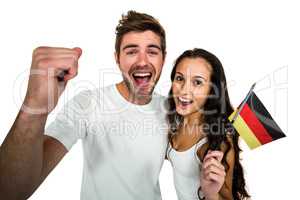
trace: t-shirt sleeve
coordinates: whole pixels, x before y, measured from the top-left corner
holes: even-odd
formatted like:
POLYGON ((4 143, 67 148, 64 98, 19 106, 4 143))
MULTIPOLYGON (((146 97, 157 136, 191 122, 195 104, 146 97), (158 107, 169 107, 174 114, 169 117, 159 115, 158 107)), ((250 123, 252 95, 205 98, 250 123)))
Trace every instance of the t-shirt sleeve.
POLYGON ((88 118, 87 112, 84 112, 82 105, 86 104, 89 98, 88 93, 84 91, 78 94, 66 103, 63 107, 58 113, 55 119, 49 124, 45 130, 45 134, 54 138, 61 142, 66 148, 68 152, 77 141, 78 139, 82 139, 86 134, 86 121, 88 118))

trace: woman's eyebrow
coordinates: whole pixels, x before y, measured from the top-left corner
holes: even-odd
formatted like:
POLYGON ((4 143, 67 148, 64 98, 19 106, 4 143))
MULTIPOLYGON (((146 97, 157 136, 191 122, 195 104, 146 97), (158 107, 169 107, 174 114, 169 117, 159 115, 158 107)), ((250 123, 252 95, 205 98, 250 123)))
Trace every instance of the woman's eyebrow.
POLYGON ((184 74, 180 72, 177 71, 175 72, 181 75, 184 76, 184 74))
POLYGON ((205 80, 206 81, 208 80, 202 76, 198 75, 197 75, 193 77, 196 78, 200 78, 205 80))
MULTIPOLYGON (((193 78, 197 78, 204 79, 206 81, 208 80, 204 77, 200 75, 195 75, 197 76, 193 76, 193 78)), ((178 71, 176 71, 176 73, 181 75, 184 76, 184 74, 178 71)))

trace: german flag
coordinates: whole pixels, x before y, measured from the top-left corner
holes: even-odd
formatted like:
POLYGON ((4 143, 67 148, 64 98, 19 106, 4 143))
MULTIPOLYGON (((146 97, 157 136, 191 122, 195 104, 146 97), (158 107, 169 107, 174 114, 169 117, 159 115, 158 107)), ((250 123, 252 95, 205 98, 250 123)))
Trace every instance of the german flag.
POLYGON ((236 130, 245 141, 249 148, 252 149, 286 136, 283 132, 273 119, 265 107, 253 91, 255 83, 250 90, 248 94, 237 110, 232 113, 229 117, 230 122, 231 122, 236 130))

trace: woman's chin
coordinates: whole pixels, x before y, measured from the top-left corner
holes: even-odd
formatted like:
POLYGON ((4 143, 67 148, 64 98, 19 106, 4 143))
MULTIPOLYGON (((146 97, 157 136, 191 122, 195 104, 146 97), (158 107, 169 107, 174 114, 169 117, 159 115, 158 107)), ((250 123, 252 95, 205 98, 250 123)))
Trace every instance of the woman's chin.
POLYGON ((177 107, 176 110, 177 113, 183 117, 184 117, 190 114, 191 112, 190 111, 186 109, 182 109, 177 107))

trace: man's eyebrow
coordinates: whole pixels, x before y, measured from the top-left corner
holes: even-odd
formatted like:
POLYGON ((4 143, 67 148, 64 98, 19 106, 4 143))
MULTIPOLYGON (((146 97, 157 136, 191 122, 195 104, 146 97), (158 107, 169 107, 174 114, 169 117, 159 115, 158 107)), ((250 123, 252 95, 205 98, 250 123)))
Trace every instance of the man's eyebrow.
POLYGON ((161 50, 161 47, 155 44, 151 44, 146 47, 151 48, 156 48, 160 50, 161 50))
MULTIPOLYGON (((125 45, 122 49, 123 50, 130 48, 136 48, 139 46, 135 44, 127 44, 129 45, 125 45)), ((146 47, 148 48, 155 48, 159 50, 161 50, 160 46, 159 46, 155 44, 151 44, 146 47)))
POLYGON ((126 45, 121 49, 124 50, 128 48, 135 48, 139 46, 135 44, 127 44, 129 45, 126 45))

